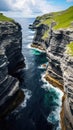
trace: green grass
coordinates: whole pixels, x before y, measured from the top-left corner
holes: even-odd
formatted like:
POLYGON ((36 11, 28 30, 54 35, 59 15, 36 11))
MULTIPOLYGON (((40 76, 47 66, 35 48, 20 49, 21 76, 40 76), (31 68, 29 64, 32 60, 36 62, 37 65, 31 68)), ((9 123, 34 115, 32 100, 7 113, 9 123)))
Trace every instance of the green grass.
POLYGON ((49 29, 46 31, 45 31, 44 35, 42 37, 43 40, 46 40, 48 37, 49 33, 49 29))
POLYGON ((46 14, 40 17, 37 17, 38 21, 39 19, 40 21, 39 25, 43 23, 43 24, 47 24, 49 27, 53 21, 54 23, 55 21, 56 25, 55 24, 53 28, 56 30, 60 29, 61 28, 67 29, 68 28, 72 28, 73 30, 73 6, 71 6, 71 7, 64 11, 57 12, 53 12, 48 14, 46 14))
POLYGON ((12 22, 14 22, 14 20, 10 18, 5 16, 1 13, 0 14, 0 21, 12 22))
POLYGON ((71 43, 67 45, 67 52, 68 54, 73 56, 73 42, 69 42, 71 43))

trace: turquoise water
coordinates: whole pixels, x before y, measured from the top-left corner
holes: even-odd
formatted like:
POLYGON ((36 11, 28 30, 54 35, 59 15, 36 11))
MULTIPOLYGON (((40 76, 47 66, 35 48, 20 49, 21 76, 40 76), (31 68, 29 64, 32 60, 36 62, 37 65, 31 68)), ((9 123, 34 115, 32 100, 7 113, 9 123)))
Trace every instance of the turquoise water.
POLYGON ((41 55, 41 52, 35 49, 32 49, 31 53, 35 55, 41 55))
POLYGON ((48 61, 45 53, 40 51, 36 49, 31 49, 33 48, 29 47, 31 44, 35 33, 28 29, 29 24, 30 24, 35 20, 33 19, 28 19, 30 18, 24 19, 25 18, 19 19, 16 18, 16 22, 17 21, 22 25, 23 39, 22 48, 22 52, 25 58, 26 66, 26 67, 23 71, 22 69, 21 75, 23 79, 22 84, 21 82, 21 87, 24 92, 25 96, 25 98, 22 104, 13 112, 6 118, 2 124, 0 124, 0 130, 61 130, 60 125, 60 118, 61 102, 62 92, 58 89, 53 88, 43 77, 46 70, 45 69, 40 67, 43 64, 47 64, 48 61))

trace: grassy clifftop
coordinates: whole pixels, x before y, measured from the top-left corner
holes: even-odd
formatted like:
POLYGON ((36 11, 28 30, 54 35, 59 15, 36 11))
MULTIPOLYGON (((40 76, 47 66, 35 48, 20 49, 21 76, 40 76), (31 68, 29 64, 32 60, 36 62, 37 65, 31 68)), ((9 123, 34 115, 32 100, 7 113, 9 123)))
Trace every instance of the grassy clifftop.
POLYGON ((2 21, 13 22, 14 20, 5 16, 1 13, 0 14, 0 21, 2 21))
POLYGON ((54 12, 47 14, 44 15, 40 17, 37 17, 37 20, 40 20, 40 23, 38 24, 43 24, 41 23, 46 24, 49 26, 51 25, 52 22, 53 24, 53 28, 57 30, 58 29, 63 28, 67 29, 65 28, 73 28, 73 6, 72 6, 66 10, 58 12, 54 12))
MULTIPOLYGON (((40 22, 35 22, 37 23, 36 26, 38 26, 42 24, 49 25, 47 26, 51 27, 51 25, 54 30, 65 29, 69 28, 69 29, 73 30, 73 6, 71 6, 71 7, 63 11, 58 12, 54 12, 46 14, 42 16, 37 17, 36 20, 40 22)), ((68 54, 73 56, 73 42, 70 42, 67 46, 67 52, 68 54)), ((48 39, 49 31, 49 30, 45 31, 45 32, 42 38, 44 41, 47 37, 48 39)))

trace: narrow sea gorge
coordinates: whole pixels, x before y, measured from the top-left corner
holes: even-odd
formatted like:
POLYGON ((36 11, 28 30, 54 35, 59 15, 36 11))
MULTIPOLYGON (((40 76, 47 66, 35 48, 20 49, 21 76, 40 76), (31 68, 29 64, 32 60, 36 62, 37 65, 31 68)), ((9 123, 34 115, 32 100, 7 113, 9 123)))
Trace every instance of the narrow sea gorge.
POLYGON ((47 67, 48 61, 47 57, 45 53, 46 52, 41 52, 40 50, 33 48, 30 47, 34 36, 35 34, 35 32, 28 29, 29 24, 33 23, 34 19, 30 18, 25 19, 23 18, 19 19, 19 18, 18 18, 14 20, 20 23, 22 27, 23 39, 22 52, 25 57, 26 67, 21 73, 22 79, 21 85, 23 92, 24 90, 25 98, 22 104, 7 117, 0 125, 0 129, 3 130, 41 130, 61 130, 60 121, 60 114, 62 103, 62 99, 63 93, 57 88, 55 88, 51 85, 44 79, 44 75, 46 70, 46 68, 41 65, 45 64, 47 67))

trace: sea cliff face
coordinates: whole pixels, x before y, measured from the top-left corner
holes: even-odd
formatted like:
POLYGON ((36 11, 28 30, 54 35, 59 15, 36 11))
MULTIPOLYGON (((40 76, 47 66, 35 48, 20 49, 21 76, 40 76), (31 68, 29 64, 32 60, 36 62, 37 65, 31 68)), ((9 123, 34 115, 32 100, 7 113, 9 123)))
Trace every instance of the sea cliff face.
POLYGON ((25 66, 24 61, 24 59, 22 53, 21 54, 22 48, 22 36, 21 27, 18 23, 12 22, 2 22, 4 21, 0 22, 0 117, 3 117, 4 116, 16 106, 18 106, 15 104, 19 104, 17 103, 21 101, 17 101, 20 100, 24 97, 22 93, 22 97, 20 97, 20 99, 19 98, 18 96, 20 96, 22 92, 20 91, 19 84, 19 80, 11 75, 15 75, 16 72, 20 69, 25 66), (17 94, 17 97, 16 95, 17 94))
POLYGON ((46 49, 47 39, 43 39, 43 36, 46 31, 48 31, 48 29, 49 29, 47 25, 42 24, 37 27, 35 25, 36 22, 35 22, 32 27, 32 29, 35 29, 36 31, 33 41, 33 44, 30 46, 37 48, 42 49, 40 50, 45 50, 46 49), (44 43, 44 44, 43 45, 43 43, 44 43))
POLYGON ((7 57, 9 62, 8 67, 9 72, 10 74, 13 73, 11 74, 15 73, 15 71, 19 69, 20 67, 21 69, 22 63, 24 66, 24 58, 21 52, 22 48, 22 36, 21 27, 18 23, 6 22, 0 22, 0 32, 1 30, 0 35, 1 39, 0 40, 1 44, 0 45, 4 47, 5 49, 5 53, 7 57))
MULTIPOLYGON (((73 121, 72 123, 73 117, 73 69, 72 71, 73 67, 73 56, 69 55, 68 51, 67 50, 67 45, 71 42, 73 41, 73 30, 71 29, 63 29, 55 30, 50 26, 49 25, 48 38, 46 39, 46 43, 45 45, 45 41, 42 41, 42 37, 43 36, 39 35, 41 43, 40 43, 42 46, 46 53, 48 58, 48 65, 45 76, 46 80, 48 80, 48 82, 52 84, 54 87, 58 87, 59 88, 64 92, 63 103, 61 115, 61 122, 62 130, 72 130, 73 128, 73 121)), ((35 36, 36 41, 34 40, 32 45, 34 45, 34 42, 37 47, 37 48, 42 49, 40 48, 39 47, 39 42, 37 37, 38 37, 37 33, 36 33, 37 31, 40 32, 40 30, 37 30, 36 25, 37 27, 36 22, 38 20, 35 20, 35 26, 32 26, 34 30, 35 27, 36 32, 34 33, 36 34, 35 36)), ((42 28, 41 31, 43 30, 42 28)), ((47 32, 47 29, 46 30, 47 32)))
POLYGON ((62 60, 61 68, 63 73, 64 86, 64 90, 66 97, 64 103, 64 113, 65 121, 64 119, 65 122, 66 130, 72 130, 73 128, 73 56, 69 55, 68 55, 65 51, 64 56, 62 60))

